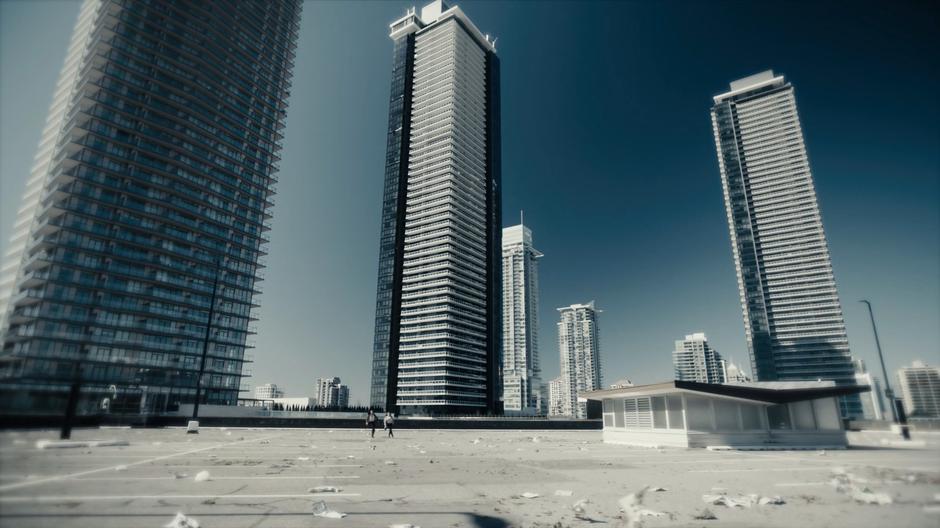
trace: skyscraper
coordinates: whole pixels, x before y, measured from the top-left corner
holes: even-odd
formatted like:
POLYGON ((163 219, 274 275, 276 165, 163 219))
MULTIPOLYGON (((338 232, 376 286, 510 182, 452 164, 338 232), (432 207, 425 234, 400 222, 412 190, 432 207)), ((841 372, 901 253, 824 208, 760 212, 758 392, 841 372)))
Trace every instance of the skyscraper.
POLYGON ((597 320, 599 310, 595 309, 594 300, 587 304, 576 304, 558 309, 561 318, 558 324, 559 347, 561 368, 562 414, 576 418, 587 418, 586 404, 578 402, 578 395, 603 388, 597 320))
POLYGON ((66 397, 81 387, 80 410, 89 408, 106 395, 133 408, 156 411, 194 400, 198 375, 202 371, 202 401, 215 404, 236 404, 259 285, 271 214, 302 2, 216 2, 86 0, 82 5, 2 271, 0 309, 2 315, 2 402, 21 409, 61 408, 66 397))
POLYGON ((553 379, 547 384, 548 402, 548 416, 561 416, 565 414, 565 407, 564 402, 568 391, 564 389, 564 379, 560 376, 553 379))
MULTIPOLYGON (((758 381, 830 379, 842 384, 854 384, 854 373, 841 309, 796 105, 793 86, 770 70, 731 83, 730 91, 715 96, 711 114, 739 287, 752 372, 758 381)), ((862 412, 858 396, 843 397, 843 416, 857 416, 862 412)))
POLYGON ((395 42, 389 112, 375 323, 371 400, 373 406, 409 413, 478 413, 498 411, 501 340, 500 203, 500 121, 499 64, 493 40, 479 31, 461 9, 438 0, 426 5, 419 14, 413 9, 391 24, 390 38, 395 42))
POLYGON ((502 259, 503 281, 502 288, 503 340, 503 395, 504 411, 508 413, 535 414, 544 414, 545 410, 539 408, 539 389, 541 385, 538 351, 538 260, 543 255, 533 247, 531 230, 522 224, 502 229, 502 259))
POLYGON ((909 418, 940 418, 940 367, 926 365, 920 361, 914 361, 910 367, 904 367, 898 370, 897 374, 901 390, 904 410, 909 418))
POLYGON ((723 361, 719 353, 709 346, 706 335, 702 333, 694 333, 686 336, 684 340, 676 340, 673 354, 673 360, 676 380, 685 381, 693 381, 703 383, 725 383, 723 361))
POLYGON ((322 407, 333 407, 344 408, 348 406, 348 395, 349 391, 348 386, 342 384, 340 378, 336 377, 330 378, 318 378, 316 391, 317 397, 317 404, 322 407))

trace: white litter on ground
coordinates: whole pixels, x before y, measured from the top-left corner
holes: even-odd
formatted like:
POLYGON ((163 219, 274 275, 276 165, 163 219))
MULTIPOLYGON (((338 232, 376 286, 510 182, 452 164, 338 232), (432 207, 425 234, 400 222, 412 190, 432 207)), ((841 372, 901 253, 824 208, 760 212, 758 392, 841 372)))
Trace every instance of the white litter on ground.
POLYGON ((342 491, 342 488, 337 487, 333 486, 317 486, 308 489, 308 493, 338 493, 342 491))
POLYGON ((398 464, 395 461, 391 460, 387 460, 384 462, 386 466, 387 465, 393 466, 398 464))
POLYGON ((420 528, 420 526, 408 523, 398 523, 400 524, 395 524, 389 525, 389 527, 387 528, 420 528))
POLYGON ((555 496, 563 496, 567 497, 573 495, 573 491, 571 490, 556 490, 554 493, 555 496))
POLYGON ((520 497, 528 499, 531 499, 536 498, 540 496, 538 493, 530 492, 524 492, 520 494, 520 497))
POLYGON ((759 505, 781 505, 786 504, 785 500, 782 497, 778 496, 769 497, 765 496, 760 498, 758 502, 759 505))
POLYGON ((344 518, 347 514, 332 510, 327 507, 326 503, 322 501, 319 501, 313 504, 313 515, 318 517, 334 519, 340 519, 344 518))
POLYGON ((210 475, 209 471, 204 470, 199 472, 198 472, 194 478, 195 483, 196 482, 202 482, 209 481, 210 479, 210 475))
POLYGON ((125 465, 118 465, 120 466, 116 466, 115 469, 117 471, 127 471, 128 467, 125 465))
POLYGON ((624 515, 625 525, 628 528, 639 528, 641 520, 645 516, 661 517, 667 515, 664 513, 642 508, 643 497, 649 488, 645 487, 636 492, 626 495, 618 501, 620 508, 624 515))
POLYGON ((867 483, 866 479, 860 478, 842 468, 834 468, 832 472, 833 476, 830 482, 837 492, 849 495, 856 502, 864 504, 885 505, 890 504, 894 501, 888 493, 880 492, 875 492, 867 487, 859 484, 867 483))
POLYGON ((701 497, 705 503, 711 505, 716 505, 725 506, 731 508, 749 508, 756 504, 759 500, 760 496, 756 494, 742 495, 728 495, 721 493, 719 494, 705 494, 701 497))
POLYGON ((194 519, 188 517, 181 512, 178 512, 173 520, 169 523, 163 526, 166 528, 199 528, 200 524, 194 519))
POLYGON ((303 456, 299 457, 298 456, 297 460, 302 461, 309 461, 310 459, 310 457, 306 457, 303 456))
POLYGON ((658 492, 663 492, 668 491, 668 488, 662 487, 654 487, 649 489, 651 490, 649 491, 658 492))

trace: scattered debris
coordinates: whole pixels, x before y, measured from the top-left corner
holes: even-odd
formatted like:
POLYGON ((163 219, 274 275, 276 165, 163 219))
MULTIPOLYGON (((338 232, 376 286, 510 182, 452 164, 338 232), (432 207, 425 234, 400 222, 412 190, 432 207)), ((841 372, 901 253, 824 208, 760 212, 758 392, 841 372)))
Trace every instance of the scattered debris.
POLYGON ((204 470, 199 472, 198 472, 194 478, 195 483, 196 482, 202 482, 209 481, 210 479, 210 475, 209 471, 204 470))
POLYGON ((354 459, 357 458, 353 455, 347 455, 346 458, 349 459, 354 459))
POLYGON ((855 501, 859 503, 866 504, 885 505, 890 504, 894 501, 889 494, 882 492, 874 492, 869 488, 861 484, 867 483, 866 479, 860 478, 853 474, 848 472, 843 468, 834 468, 832 472, 833 476, 830 482, 837 492, 848 495, 855 501))
POLYGON ((626 495, 618 501, 621 511, 623 512, 626 528, 639 528, 641 520, 645 516, 661 517, 667 515, 664 513, 642 508, 642 504, 645 493, 648 491, 649 487, 645 487, 636 492, 626 495))
POLYGON ((420 528, 420 526, 415 525, 408 523, 398 523, 400 524, 395 524, 389 525, 389 527, 387 528, 420 528))
POLYGON ((693 516, 693 520, 718 520, 717 516, 712 512, 709 509, 705 508, 698 513, 693 516))
POLYGON ((337 487, 333 486, 317 486, 307 489, 308 493, 338 493, 342 491, 342 488, 337 487))
POLYGON ((340 519, 344 518, 347 514, 332 510, 329 509, 324 501, 319 501, 313 504, 313 515, 319 517, 335 519, 340 519))
POLYGON ((520 497, 528 499, 531 499, 536 498, 540 496, 538 493, 530 492, 524 492, 520 494, 520 497))
POLYGON ((194 519, 188 517, 181 512, 178 512, 173 520, 169 523, 163 526, 166 528, 199 528, 200 524, 194 519))
POLYGON ((216 499, 214 498, 210 498, 205 500, 200 504, 207 505, 215 505, 216 503, 216 499))
POLYGON ((662 487, 654 487, 649 489, 651 490, 649 491, 658 492, 664 492, 668 491, 668 488, 662 487))
POLYGON ((571 490, 556 490, 554 493, 555 496, 563 496, 567 497, 573 495, 573 491, 571 490))
POLYGON ((764 496, 766 497, 761 497, 758 501, 758 505, 782 505, 786 504, 785 500, 779 496, 768 497, 764 496))
POLYGON ((873 492, 866 488, 857 488, 851 491, 850 495, 852 499, 859 503, 868 504, 885 505, 893 503, 892 497, 888 494, 883 492, 873 492))
POLYGON ((759 501, 760 496, 756 494, 742 495, 736 495, 730 496, 723 493, 717 494, 705 494, 701 497, 705 503, 711 505, 716 505, 725 506, 731 508, 750 508, 759 501))
POLYGON ((261 440, 259 443, 263 445, 271 443, 268 441, 270 440, 261 440))
POLYGON ((188 476, 188 474, 184 473, 175 473, 174 476, 175 479, 180 479, 187 478, 188 476))
POLYGON ((119 465, 115 467, 115 471, 127 471, 128 467, 129 466, 123 465, 119 465))
POLYGON ((310 457, 301 456, 297 458, 297 460, 302 461, 309 461, 310 459, 310 457))
POLYGON ((384 462, 386 466, 387 465, 393 466, 398 464, 395 461, 391 460, 387 460, 384 462))

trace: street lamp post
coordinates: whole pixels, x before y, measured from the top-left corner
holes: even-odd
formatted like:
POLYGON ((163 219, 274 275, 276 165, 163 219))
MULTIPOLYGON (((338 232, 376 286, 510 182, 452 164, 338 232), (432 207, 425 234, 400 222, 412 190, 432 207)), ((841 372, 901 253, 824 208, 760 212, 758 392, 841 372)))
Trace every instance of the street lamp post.
POLYGON ((216 259, 216 264, 209 310, 201 358, 199 371, 196 382, 196 389, 192 417, 187 428, 187 433, 198 433, 198 414, 202 389, 202 380, 204 375, 206 364, 212 324, 215 308, 218 285, 221 272, 221 259, 216 259))
MULTIPOLYGON (((871 304, 868 300, 861 300, 860 302, 865 304, 868 308, 877 350, 884 378, 885 387, 884 394, 888 401, 892 416, 893 422, 900 425, 899 415, 893 391, 891 387, 882 351, 871 304)), ((902 433, 907 437, 907 431, 902 429, 902 433)))

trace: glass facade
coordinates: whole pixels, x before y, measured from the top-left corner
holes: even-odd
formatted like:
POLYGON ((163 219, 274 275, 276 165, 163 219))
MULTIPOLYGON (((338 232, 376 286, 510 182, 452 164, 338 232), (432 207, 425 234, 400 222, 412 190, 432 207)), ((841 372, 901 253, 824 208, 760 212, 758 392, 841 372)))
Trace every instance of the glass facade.
POLYGON ((32 210, 27 243, 13 261, 15 284, 4 311, 2 388, 6 405, 22 409, 59 410, 71 384, 82 381, 81 411, 89 412, 106 396, 117 407, 154 413, 193 401, 204 344, 208 343, 201 402, 234 405, 250 357, 246 354, 263 273, 290 82, 299 27, 301 1, 197 3, 179 0, 86 0, 74 40, 85 45, 69 58, 60 80, 72 94, 54 102, 52 116, 62 124, 52 140, 47 167, 41 175, 41 198, 32 210))
MULTIPOLYGON (((842 313, 798 114, 793 86, 769 71, 731 83, 731 91, 715 97, 711 113, 752 369, 757 381, 827 379, 843 384, 854 384, 854 372, 842 313)), ((857 395, 842 397, 842 413, 848 417, 862 416, 861 403, 857 395)))
POLYGON ((413 10, 390 26, 395 48, 390 103, 375 328, 371 405, 410 414, 475 414, 498 411, 501 327, 499 314, 501 281, 500 264, 498 70, 494 46, 461 11, 438 0, 424 7, 419 15, 413 10))

